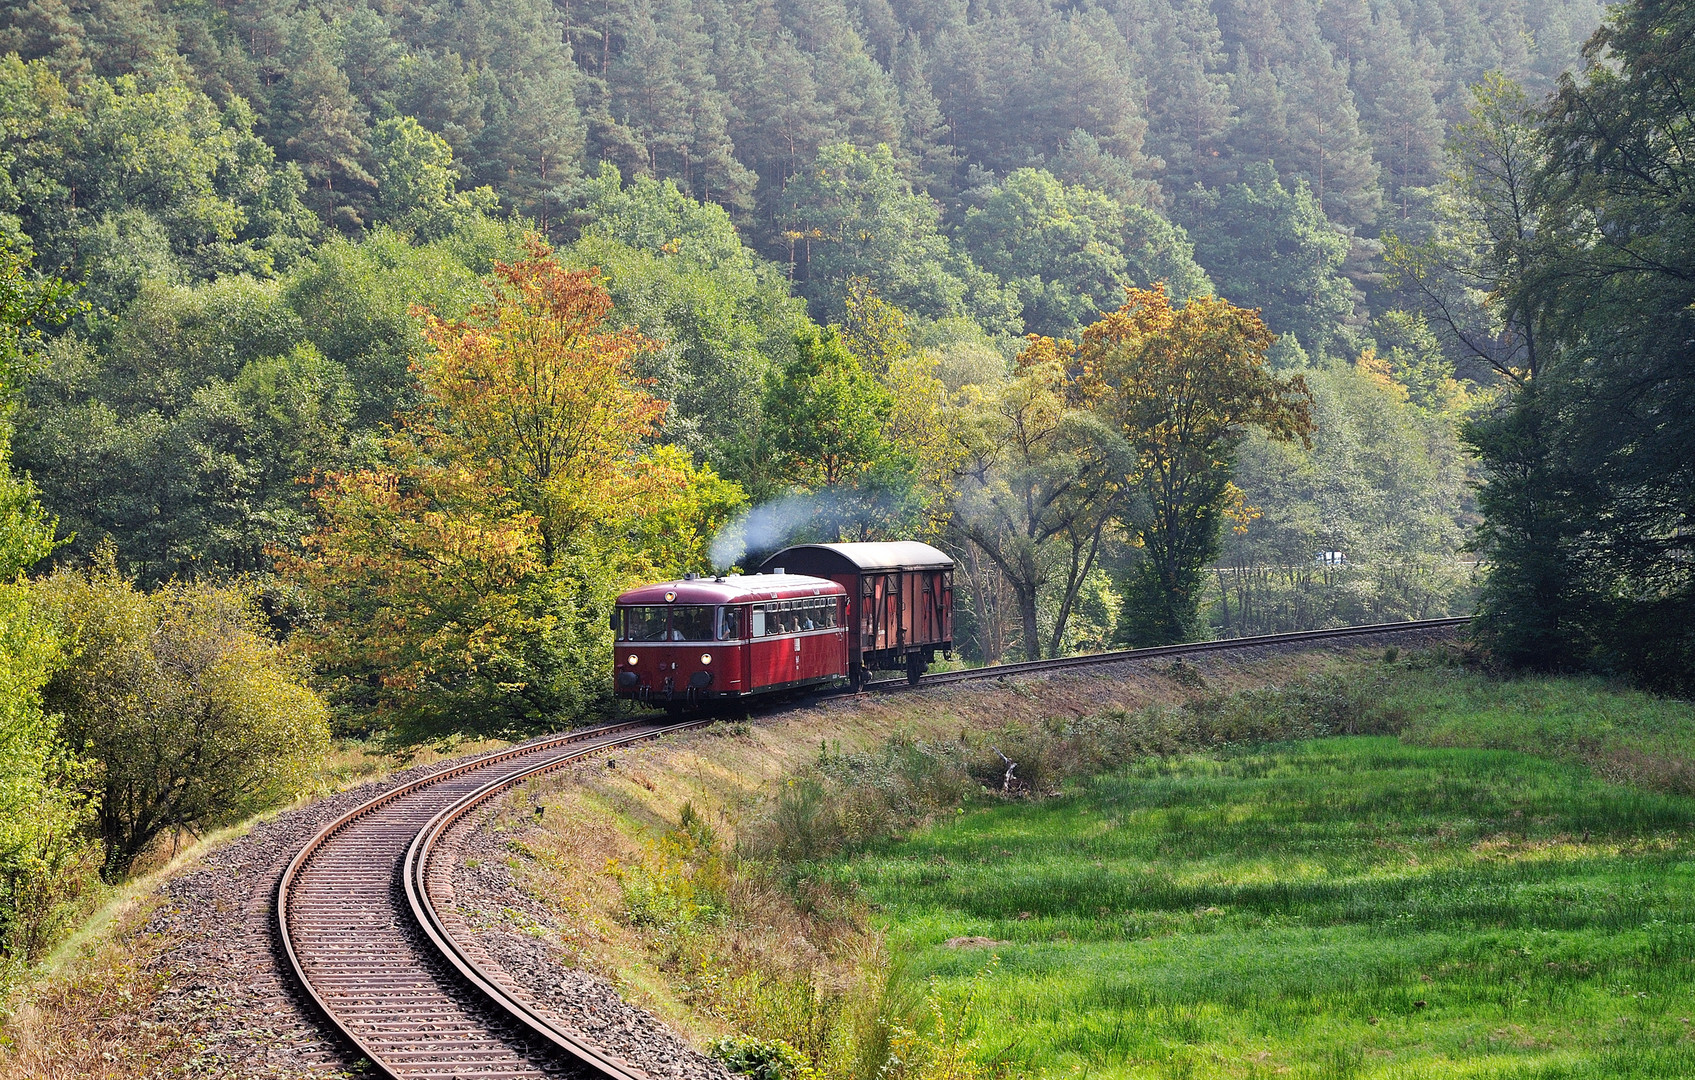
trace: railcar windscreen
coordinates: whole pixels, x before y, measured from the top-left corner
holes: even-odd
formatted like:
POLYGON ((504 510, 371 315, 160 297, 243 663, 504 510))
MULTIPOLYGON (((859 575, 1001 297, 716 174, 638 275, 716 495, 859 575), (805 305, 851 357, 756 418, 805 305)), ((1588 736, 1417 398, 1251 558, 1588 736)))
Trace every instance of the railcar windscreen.
POLYGON ((621 640, 634 641, 657 641, 666 640, 667 620, 668 609, 657 606, 630 606, 621 609, 623 618, 621 640))
POLYGON ((679 605, 671 609, 671 640, 686 641, 709 641, 716 640, 715 628, 715 608, 709 606, 679 605))

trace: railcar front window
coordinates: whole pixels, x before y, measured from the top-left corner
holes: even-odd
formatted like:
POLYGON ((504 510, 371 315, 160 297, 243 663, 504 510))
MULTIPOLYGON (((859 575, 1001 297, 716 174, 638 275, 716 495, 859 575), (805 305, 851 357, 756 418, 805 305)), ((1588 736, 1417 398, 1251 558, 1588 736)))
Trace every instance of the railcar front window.
POLYGON ((667 608, 652 606, 633 606, 622 609, 623 619, 623 632, 620 639, 630 641, 665 641, 667 625, 667 608))
POLYGON ((714 608, 707 606, 678 606, 671 609, 671 639, 681 641, 711 641, 716 639, 714 608))

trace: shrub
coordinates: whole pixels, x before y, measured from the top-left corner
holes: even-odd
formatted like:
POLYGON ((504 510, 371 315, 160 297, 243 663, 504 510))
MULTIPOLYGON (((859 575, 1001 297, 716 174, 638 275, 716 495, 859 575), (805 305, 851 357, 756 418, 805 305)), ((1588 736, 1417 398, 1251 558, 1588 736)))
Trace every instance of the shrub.
POLYGON ((726 905, 727 871, 714 833, 687 802, 682 809, 679 826, 657 839, 640 865, 612 867, 622 889, 625 920, 629 925, 684 932, 718 921, 726 905))
POLYGON ((91 572, 60 571, 33 588, 39 608, 59 630, 67 661, 46 683, 45 703, 60 714, 64 741, 93 765, 89 786, 96 797, 98 828, 108 846, 105 869, 109 878, 123 874, 156 838, 180 830, 197 835, 297 795, 309 783, 311 766, 328 748, 327 709, 269 638, 247 591, 207 584, 173 584, 145 594, 116 572, 109 549, 91 572))
POLYGON ((70 907, 92 881, 98 854, 82 833, 89 811, 88 801, 74 785, 80 773, 58 738, 52 719, 42 709, 41 690, 58 655, 53 637, 32 613, 24 587, 0 583, 0 949, 10 961, 27 961, 52 941, 70 913, 70 907))
POLYGON ((710 1055, 725 1064, 731 1071, 742 1074, 753 1080, 812 1080, 817 1074, 807 1057, 787 1042, 780 1039, 764 1040, 747 1036, 728 1036, 714 1041, 709 1048, 710 1055))
POLYGON ((73 904, 92 881, 97 852, 82 833, 88 818, 88 801, 75 785, 79 764, 67 754, 53 721, 42 707, 42 689, 61 654, 52 631, 34 612, 21 573, 53 550, 55 524, 38 505, 32 484, 11 476, 5 430, 0 426, 0 957, 13 964, 27 961, 48 945, 73 911, 73 904))

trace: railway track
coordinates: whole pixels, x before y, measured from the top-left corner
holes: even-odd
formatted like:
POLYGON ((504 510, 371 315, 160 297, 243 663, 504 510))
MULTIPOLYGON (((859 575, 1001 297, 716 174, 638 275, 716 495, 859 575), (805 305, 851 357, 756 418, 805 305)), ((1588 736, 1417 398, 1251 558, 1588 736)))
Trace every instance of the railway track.
MULTIPOLYGON (((705 725, 708 718, 676 722, 639 721, 586 729, 471 758, 393 789, 331 821, 296 854, 279 881, 276 898, 277 926, 285 958, 301 988, 345 1040, 371 1061, 373 1075, 488 1080, 559 1077, 647 1080, 646 1074, 554 1024, 510 991, 501 975, 478 965, 450 914, 452 859, 441 858, 443 837, 464 815, 515 785, 590 754, 705 725)), ((901 679, 868 684, 866 691, 883 692, 1177 655, 1449 628, 1464 624, 1464 618, 1374 625, 1132 650, 928 675, 914 686, 901 679)))
POLYGON ((1325 640, 1342 640, 1354 637, 1415 632, 1458 627, 1469 622, 1469 616, 1280 633, 1203 642, 1120 650, 1053 659, 1002 664, 991 667, 942 672, 923 676, 915 683, 900 679, 867 683, 866 690, 895 691, 987 678, 999 678, 1169 656, 1188 655, 1325 640))

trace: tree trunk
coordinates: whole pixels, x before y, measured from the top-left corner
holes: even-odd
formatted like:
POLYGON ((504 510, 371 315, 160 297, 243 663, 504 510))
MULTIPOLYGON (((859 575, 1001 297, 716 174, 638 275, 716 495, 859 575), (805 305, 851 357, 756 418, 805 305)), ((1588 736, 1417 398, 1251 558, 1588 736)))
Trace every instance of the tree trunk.
POLYGON ((1024 652, 1027 660, 1038 660, 1043 659, 1037 607, 1036 590, 1014 582, 1014 586, 1020 609, 1024 652))

